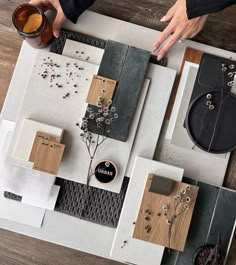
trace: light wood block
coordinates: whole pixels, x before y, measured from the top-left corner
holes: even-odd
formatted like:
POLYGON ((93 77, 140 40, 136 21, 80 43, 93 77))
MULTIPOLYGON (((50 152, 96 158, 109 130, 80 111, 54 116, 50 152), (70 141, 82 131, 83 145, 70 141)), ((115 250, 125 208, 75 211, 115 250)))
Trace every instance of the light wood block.
POLYGON ((107 105, 109 104, 107 102, 112 99, 114 91, 115 91, 116 83, 116 81, 111 79, 96 75, 94 75, 92 80, 91 84, 86 101, 86 103, 97 106, 98 99, 100 96, 104 98, 104 104, 107 105))
POLYGON ((35 154, 36 156, 36 151, 38 148, 40 139, 45 140, 51 141, 54 142, 58 142, 59 144, 60 140, 60 137, 59 137, 55 135, 45 134, 47 133, 41 132, 37 132, 35 138, 32 148, 31 153, 29 159, 29 161, 34 162, 35 154))
POLYGON ((48 173, 50 174, 57 175, 61 161, 65 147, 65 145, 46 140, 42 139, 39 139, 38 143, 38 147, 36 151, 36 156, 35 154, 33 169, 48 173))
MULTIPOLYGON (((63 129, 58 127, 52 126, 51 125, 39 122, 32 119, 25 119, 23 118, 19 124, 20 128, 19 127, 18 135, 16 140, 16 144, 14 148, 13 154, 13 158, 25 161, 29 161, 30 156, 35 137, 37 131, 43 132, 52 135, 56 136, 60 141, 63 135, 63 129)), ((39 102, 39 96, 36 101, 39 102)), ((34 102, 34 106, 36 105, 34 102)))
POLYGON ((164 215, 163 206, 166 205, 168 206, 168 216, 169 218, 175 214, 179 214, 183 209, 183 205, 188 204, 183 202, 175 213, 175 201, 174 197, 180 194, 181 190, 186 188, 187 184, 180 182, 175 182, 173 186, 171 194, 169 196, 165 196, 155 193, 149 192, 150 187, 152 180, 153 174, 149 174, 146 184, 135 228, 133 236, 134 238, 157 244, 177 250, 182 251, 184 250, 189 228, 191 221, 194 208, 197 196, 198 191, 198 187, 190 185, 190 191, 185 195, 184 200, 186 197, 190 197, 191 201, 188 205, 189 208, 176 218, 172 224, 170 242, 169 241, 169 226, 167 222, 167 216, 164 215), (150 226, 151 228, 150 232, 147 232, 146 226, 150 226))

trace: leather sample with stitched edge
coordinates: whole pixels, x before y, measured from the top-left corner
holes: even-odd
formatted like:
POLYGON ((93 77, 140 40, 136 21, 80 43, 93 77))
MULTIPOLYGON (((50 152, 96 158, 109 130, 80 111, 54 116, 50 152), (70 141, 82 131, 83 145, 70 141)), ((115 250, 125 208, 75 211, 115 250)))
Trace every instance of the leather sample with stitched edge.
MULTIPOLYGON (((117 86, 113 98, 112 106, 116 106, 116 111, 119 117, 113 124, 112 122, 109 132, 106 132, 105 136, 122 141, 126 141, 129 135, 129 131, 136 109, 144 80, 150 57, 150 53, 144 50, 138 49, 127 45, 112 41, 108 41, 105 50, 104 54, 98 73, 100 75, 117 81, 117 86)), ((90 120, 88 126, 89 130, 94 133, 98 133, 96 122, 90 120)), ((89 105, 88 107, 96 111, 97 107, 89 105)), ((89 115, 87 112, 86 114, 87 118, 89 115)))

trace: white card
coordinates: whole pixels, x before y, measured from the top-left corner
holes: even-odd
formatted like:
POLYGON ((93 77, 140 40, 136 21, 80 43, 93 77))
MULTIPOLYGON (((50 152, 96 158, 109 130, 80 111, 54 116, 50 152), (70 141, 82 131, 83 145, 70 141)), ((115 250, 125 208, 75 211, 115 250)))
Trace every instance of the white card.
POLYGON ((45 209, 40 208, 21 203, 10 199, 6 199, 4 196, 4 191, 0 191, 0 218, 19 223, 39 228, 41 227, 44 217, 45 213, 45 209))

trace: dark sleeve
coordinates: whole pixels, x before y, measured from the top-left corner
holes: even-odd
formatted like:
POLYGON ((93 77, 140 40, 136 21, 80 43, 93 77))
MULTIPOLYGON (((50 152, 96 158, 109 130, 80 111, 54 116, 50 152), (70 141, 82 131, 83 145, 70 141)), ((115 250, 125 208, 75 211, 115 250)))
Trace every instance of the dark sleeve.
POLYGON ((96 1, 94 0, 59 0, 62 7, 64 13, 66 17, 74 23, 76 23, 77 20, 80 15, 96 1))
POLYGON ((208 14, 213 13, 220 11, 225 8, 234 4, 236 4, 236 0, 186 0, 187 12, 188 18, 191 19, 195 17, 196 17, 208 14))

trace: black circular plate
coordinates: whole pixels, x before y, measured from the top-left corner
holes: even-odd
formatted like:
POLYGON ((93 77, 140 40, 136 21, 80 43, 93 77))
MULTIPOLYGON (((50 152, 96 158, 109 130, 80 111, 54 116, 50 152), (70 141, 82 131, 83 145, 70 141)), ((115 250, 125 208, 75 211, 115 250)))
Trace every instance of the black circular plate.
POLYGON ((187 114, 185 123, 187 131, 193 143, 201 149, 208 152, 215 153, 224 153, 229 152, 236 148, 236 96, 229 92, 225 91, 215 90, 202 94, 195 99, 190 105, 187 114), (214 105, 214 110, 210 110, 206 103, 209 99, 206 98, 207 94, 212 94, 211 104, 214 105))
POLYGON ((115 178, 117 175, 117 169, 114 163, 110 161, 106 160, 105 160, 98 163, 95 168, 95 176, 97 179, 99 181, 103 183, 108 183, 115 179, 115 178))

